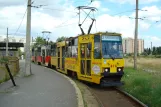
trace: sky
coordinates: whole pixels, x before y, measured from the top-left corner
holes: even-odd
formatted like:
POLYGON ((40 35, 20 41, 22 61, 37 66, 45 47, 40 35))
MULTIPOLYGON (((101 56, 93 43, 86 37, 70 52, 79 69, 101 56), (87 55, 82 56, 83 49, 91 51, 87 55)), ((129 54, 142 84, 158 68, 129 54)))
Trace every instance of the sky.
MULTIPOLYGON (((121 33, 124 39, 128 37, 134 38, 135 20, 135 0, 93 0, 93 2, 90 0, 32 0, 32 4, 31 25, 31 35, 34 39, 38 36, 42 36, 46 38, 50 38, 50 40, 55 41, 59 37, 63 36, 67 37, 71 37, 76 36, 81 33, 81 32, 78 26, 79 21, 78 10, 76 7, 81 6, 88 6, 95 7, 98 9, 93 13, 89 16, 96 19, 92 28, 91 33, 94 33, 100 31, 104 31, 121 33), (50 34, 43 34, 42 31, 50 31, 50 34), (36 9, 34 6, 41 6, 39 5, 44 5, 36 9)), ((0 0, 0 39, 6 38, 6 32, 7 26, 9 29, 9 38, 23 39, 26 37, 26 25, 27 11, 26 13, 27 5, 27 0, 6 0, 4 1, 0 0)), ((161 0, 139 0, 139 15, 138 38, 140 39, 144 39, 145 44, 145 48, 150 46, 151 41, 154 46, 161 46, 161 4, 161 0)), ((83 23, 82 27, 86 33, 91 22, 91 18, 87 18, 85 22, 83 23)), ((87 15, 82 11, 81 12, 80 22, 82 22, 87 15)), ((90 10, 86 10, 87 14, 90 10)))

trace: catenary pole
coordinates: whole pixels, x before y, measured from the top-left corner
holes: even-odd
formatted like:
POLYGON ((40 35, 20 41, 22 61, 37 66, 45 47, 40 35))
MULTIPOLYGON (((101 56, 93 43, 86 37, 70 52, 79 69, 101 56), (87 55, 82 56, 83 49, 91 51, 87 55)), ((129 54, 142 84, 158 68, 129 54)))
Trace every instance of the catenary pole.
POLYGON ((135 24, 135 33, 134 46, 134 69, 137 69, 137 60, 138 46, 138 6, 139 0, 136 0, 136 11, 135 24))
POLYGON ((8 56, 8 29, 7 27, 7 31, 6 40, 6 56, 8 56))
POLYGON ((31 0, 28 0, 27 9, 27 19, 26 34, 26 43, 25 54, 26 52, 25 59, 25 71, 26 75, 31 75, 32 74, 31 71, 31 63, 30 59, 31 59, 30 44, 31 32, 31 0))

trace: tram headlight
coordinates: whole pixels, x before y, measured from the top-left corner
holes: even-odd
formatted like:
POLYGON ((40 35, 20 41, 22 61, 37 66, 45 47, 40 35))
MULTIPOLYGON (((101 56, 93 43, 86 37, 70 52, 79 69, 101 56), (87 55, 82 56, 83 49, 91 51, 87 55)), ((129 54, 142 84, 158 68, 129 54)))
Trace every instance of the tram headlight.
POLYGON ((123 71, 123 67, 118 67, 117 70, 119 72, 123 71))
POLYGON ((108 72, 108 70, 109 69, 105 68, 105 72, 108 72))
POLYGON ((121 68, 118 68, 118 71, 121 71, 121 68))

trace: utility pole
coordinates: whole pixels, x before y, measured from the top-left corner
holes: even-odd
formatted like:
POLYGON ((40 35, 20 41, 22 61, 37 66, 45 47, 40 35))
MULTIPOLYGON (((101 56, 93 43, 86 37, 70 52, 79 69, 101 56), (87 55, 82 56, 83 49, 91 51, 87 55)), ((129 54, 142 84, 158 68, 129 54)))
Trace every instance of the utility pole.
POLYGON ((151 56, 152 54, 152 50, 153 52, 152 45, 152 41, 151 44, 151 56))
POLYGON ((8 29, 7 27, 7 31, 6 40, 6 56, 8 56, 8 29))
POLYGON ((138 4, 139 0, 136 0, 136 11, 135 24, 135 34, 134 47, 134 69, 137 69, 137 60, 138 46, 138 4))
POLYGON ((27 11, 27 19, 26 34, 26 45, 25 54, 26 52, 25 59, 25 71, 26 75, 31 75, 32 74, 31 69, 31 58, 30 45, 31 31, 31 0, 28 0, 27 11))

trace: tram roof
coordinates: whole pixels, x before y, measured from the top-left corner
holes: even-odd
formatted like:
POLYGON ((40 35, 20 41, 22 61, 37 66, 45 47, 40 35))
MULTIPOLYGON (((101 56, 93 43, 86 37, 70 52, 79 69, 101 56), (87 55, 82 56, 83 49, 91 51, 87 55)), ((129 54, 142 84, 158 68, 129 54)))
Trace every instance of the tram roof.
MULTIPOLYGON (((122 34, 121 33, 111 32, 96 32, 98 33, 86 34, 84 36, 91 35, 101 35, 99 34, 104 35, 102 34, 107 35, 116 36, 117 35, 121 36, 122 34)), ((70 40, 77 38, 80 36, 83 36, 81 33, 80 35, 72 37, 66 38, 67 41, 70 40)))
POLYGON ((100 32, 96 33, 93 34, 97 34, 103 34, 101 35, 106 34, 107 36, 107 34, 115 36, 116 35, 122 36, 121 35, 121 33, 111 32, 100 32))

